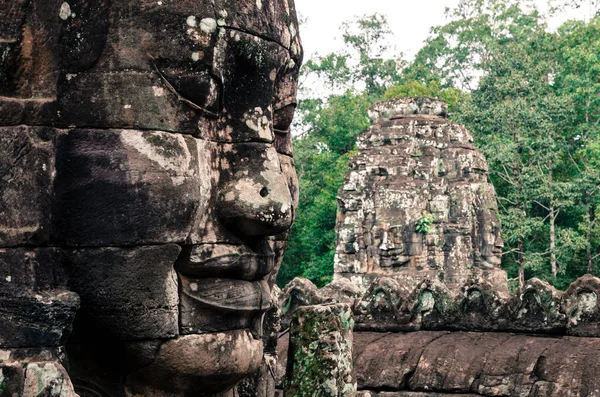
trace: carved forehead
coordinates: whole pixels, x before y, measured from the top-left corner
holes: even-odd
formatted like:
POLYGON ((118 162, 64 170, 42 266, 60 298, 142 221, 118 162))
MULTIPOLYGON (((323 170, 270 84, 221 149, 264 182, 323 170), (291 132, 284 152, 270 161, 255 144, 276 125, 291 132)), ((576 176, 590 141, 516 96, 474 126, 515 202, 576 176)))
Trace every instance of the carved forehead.
POLYGON ((302 54, 298 33, 298 26, 296 13, 293 3, 287 0, 222 0, 212 1, 186 0, 182 1, 168 0, 145 0, 139 1, 128 0, 118 1, 104 7, 110 7, 112 16, 115 21, 136 20, 147 26, 139 26, 148 31, 163 32, 183 26, 196 27, 204 31, 214 31, 218 28, 234 29, 266 40, 276 42, 291 52, 293 58, 300 60, 302 54))
POLYGON ((249 34, 256 35, 265 39, 274 41, 280 44, 291 52, 292 57, 299 60, 302 55, 298 32, 298 25, 295 7, 292 1, 284 0, 217 0, 216 4, 219 24, 226 27, 243 31, 249 34))

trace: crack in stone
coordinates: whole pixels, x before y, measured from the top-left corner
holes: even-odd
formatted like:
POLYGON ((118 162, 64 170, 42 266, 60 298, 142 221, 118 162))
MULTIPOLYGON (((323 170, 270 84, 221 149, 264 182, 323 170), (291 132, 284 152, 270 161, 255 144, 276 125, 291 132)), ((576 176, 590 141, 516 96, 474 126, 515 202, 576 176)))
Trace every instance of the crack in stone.
POLYGON ((439 339, 452 333, 448 331, 446 331, 446 332, 430 340, 422 350, 418 360, 414 370, 411 375, 407 374, 405 384, 409 391, 411 388, 411 382, 414 375, 418 369, 423 359, 423 355, 426 349, 433 343, 439 339))
POLYGON ((220 28, 222 28, 240 32, 248 35, 257 37, 263 40, 277 44, 279 46, 288 52, 292 56, 291 52, 291 48, 287 48, 281 43, 265 35, 262 35, 255 32, 246 31, 246 30, 228 25, 219 25, 220 28))

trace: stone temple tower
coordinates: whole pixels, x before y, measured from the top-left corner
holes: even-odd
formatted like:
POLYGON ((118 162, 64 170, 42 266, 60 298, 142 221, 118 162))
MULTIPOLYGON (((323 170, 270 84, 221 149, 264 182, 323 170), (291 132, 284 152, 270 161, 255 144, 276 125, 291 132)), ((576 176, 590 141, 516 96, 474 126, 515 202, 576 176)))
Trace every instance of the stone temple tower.
POLYGON ((441 101, 428 98, 401 98, 375 104, 368 113, 375 123, 358 137, 358 155, 350 161, 350 168, 338 196, 337 242, 335 264, 335 278, 348 278, 365 287, 377 276, 392 276, 403 286, 410 288, 427 279, 437 279, 456 292, 472 279, 484 280, 493 285, 496 290, 507 291, 506 273, 500 268, 503 243, 498 219, 495 189, 487 179, 488 169, 484 156, 473 146, 471 133, 463 126, 450 122, 447 118, 447 105, 441 101))

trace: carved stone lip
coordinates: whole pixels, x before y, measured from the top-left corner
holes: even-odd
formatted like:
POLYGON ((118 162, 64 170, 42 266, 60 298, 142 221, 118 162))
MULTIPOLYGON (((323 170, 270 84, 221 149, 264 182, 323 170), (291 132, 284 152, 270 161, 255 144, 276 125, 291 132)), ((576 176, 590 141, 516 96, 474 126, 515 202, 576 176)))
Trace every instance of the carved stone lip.
POLYGON ((239 312, 255 314, 265 312, 271 308, 271 304, 270 288, 265 280, 252 282, 240 280, 215 278, 191 279, 192 278, 182 277, 182 290, 185 295, 195 302, 220 311, 231 312, 239 312))
POLYGON ((251 281, 261 280, 273 271, 275 255, 268 239, 264 238, 257 242, 254 250, 245 244, 217 243, 211 243, 188 246, 184 246, 176 264, 177 271, 188 276, 202 278, 221 278, 251 281))

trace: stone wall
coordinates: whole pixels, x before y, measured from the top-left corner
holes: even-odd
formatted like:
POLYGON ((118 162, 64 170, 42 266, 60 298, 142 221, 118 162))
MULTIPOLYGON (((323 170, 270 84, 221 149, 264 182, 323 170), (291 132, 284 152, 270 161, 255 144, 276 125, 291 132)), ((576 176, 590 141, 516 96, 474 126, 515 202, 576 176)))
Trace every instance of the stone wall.
MULTIPOLYGON (((587 274, 577 280, 565 291, 558 291, 545 282, 535 279, 529 280, 522 291, 507 296, 497 295, 489 283, 480 284, 468 283, 462 286, 460 294, 452 295, 446 286, 438 281, 424 280, 411 291, 400 285, 394 278, 384 277, 376 279, 364 294, 347 280, 336 281, 320 290, 306 280, 296 279, 283 290, 280 301, 285 310, 282 324, 289 324, 289 310, 299 306, 340 302, 352 306, 355 322, 353 341, 353 364, 360 397, 419 397, 453 395, 520 397, 597 396, 600 385, 597 375, 600 361, 600 306, 597 298, 600 293, 600 279, 587 274)), ((285 377, 288 335, 284 334, 279 340, 278 352, 280 359, 277 367, 280 385, 285 377)))

